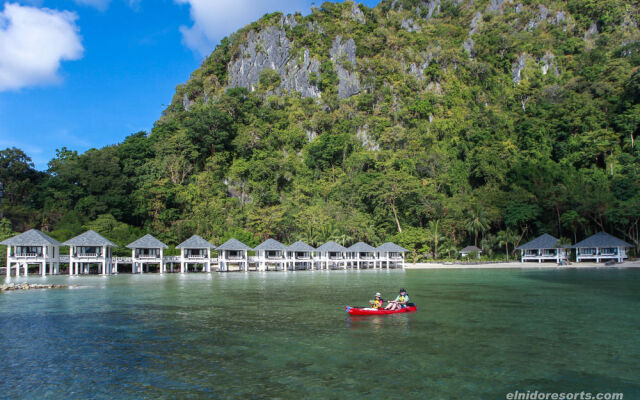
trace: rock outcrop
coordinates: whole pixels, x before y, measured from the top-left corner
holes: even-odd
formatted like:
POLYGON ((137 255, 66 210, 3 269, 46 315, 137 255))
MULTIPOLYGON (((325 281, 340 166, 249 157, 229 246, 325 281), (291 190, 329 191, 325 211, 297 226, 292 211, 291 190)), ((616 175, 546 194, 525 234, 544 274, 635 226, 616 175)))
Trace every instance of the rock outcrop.
POLYGON ((37 284, 21 283, 19 284, 11 283, 8 284, 4 284, 0 285, 0 292, 7 291, 31 290, 34 289, 49 289, 64 288, 69 287, 65 285, 47 284, 37 284))
POLYGON ((530 19, 525 28, 530 31, 535 30, 543 22, 553 25, 560 25, 565 23, 567 19, 567 15, 566 12, 562 11, 553 12, 546 7, 544 5, 540 4, 537 11, 532 19, 530 19))
POLYGON ((361 90, 359 78, 355 70, 356 64, 356 46, 352 37, 345 41, 342 40, 342 36, 338 35, 334 40, 330 51, 331 61, 333 61, 336 73, 339 79, 338 94, 341 99, 347 98, 359 93, 361 90))
POLYGON ((419 25, 411 18, 407 18, 409 19, 403 19, 401 22, 401 27, 405 29, 409 32, 419 32, 421 29, 419 25))
POLYGON ((543 76, 552 71, 557 78, 559 76, 559 72, 555 58, 555 55, 548 50, 543 57, 538 60, 542 64, 541 69, 543 76))
POLYGON ((526 67, 527 63, 531 57, 526 53, 521 53, 516 60, 512 65, 512 80, 515 86, 521 82, 522 78, 521 74, 525 67, 526 67))
POLYGON ((308 49, 302 49, 302 56, 299 61, 291 43, 283 30, 272 26, 257 33, 253 31, 249 32, 246 43, 241 46, 240 53, 228 65, 229 87, 245 87, 253 91, 259 80, 260 73, 266 69, 272 69, 278 72, 281 78, 280 90, 297 91, 304 97, 320 97, 320 90, 310 82, 310 74, 318 74, 320 69, 320 62, 310 56, 308 49))
POLYGON ((364 24, 366 24, 366 19, 364 13, 360 9, 356 3, 353 3, 351 11, 351 15, 352 19, 359 23, 364 24))
POLYGON ((477 31, 479 27, 482 20, 482 14, 478 11, 474 16, 470 24, 470 30, 468 35, 468 39, 463 43, 463 48, 466 50, 470 57, 473 57, 473 51, 475 43, 472 37, 477 31))
POLYGON ((380 145, 375 142, 374 138, 370 137, 368 131, 368 126, 365 125, 357 130, 356 135, 362 144, 365 149, 372 151, 380 151, 380 145))

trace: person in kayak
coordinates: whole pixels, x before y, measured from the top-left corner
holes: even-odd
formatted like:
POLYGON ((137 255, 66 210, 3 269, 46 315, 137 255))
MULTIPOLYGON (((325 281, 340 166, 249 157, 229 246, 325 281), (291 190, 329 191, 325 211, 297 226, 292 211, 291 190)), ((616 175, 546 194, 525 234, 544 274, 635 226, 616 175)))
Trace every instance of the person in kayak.
POLYGON ((399 294, 394 301, 389 301, 387 307, 386 305, 385 310, 396 310, 401 308, 405 308, 407 304, 409 301, 409 297, 405 289, 401 289, 399 294))
POLYGON ((381 293, 376 293, 375 298, 374 300, 370 300, 369 303, 372 308, 378 309, 382 308, 384 302, 381 296, 381 293))

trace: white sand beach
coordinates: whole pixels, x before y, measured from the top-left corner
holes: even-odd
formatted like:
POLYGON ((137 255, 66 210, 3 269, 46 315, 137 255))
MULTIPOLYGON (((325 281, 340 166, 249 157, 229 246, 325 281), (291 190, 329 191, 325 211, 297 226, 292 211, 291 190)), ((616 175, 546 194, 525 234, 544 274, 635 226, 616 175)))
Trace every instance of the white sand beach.
POLYGON ((406 269, 510 269, 548 269, 585 268, 608 268, 612 269, 629 268, 640 268, 640 260, 634 260, 608 266, 603 263, 598 263, 584 262, 580 263, 572 262, 566 266, 559 266, 553 262, 542 263, 530 262, 523 263, 519 262, 497 262, 493 263, 489 262, 474 264, 452 263, 439 263, 435 262, 425 263, 406 263, 406 269))

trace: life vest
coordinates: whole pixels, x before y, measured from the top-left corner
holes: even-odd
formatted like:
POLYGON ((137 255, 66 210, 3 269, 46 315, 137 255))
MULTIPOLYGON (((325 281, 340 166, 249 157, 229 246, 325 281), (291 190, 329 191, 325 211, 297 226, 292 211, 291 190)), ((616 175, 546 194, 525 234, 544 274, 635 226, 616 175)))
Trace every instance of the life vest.
POLYGON ((406 298, 407 297, 408 297, 407 295, 403 296, 399 295, 397 301, 400 302, 404 302, 406 298))
POLYGON ((374 308, 378 308, 382 307, 383 303, 383 302, 382 298, 381 300, 374 299, 376 300, 373 300, 372 307, 374 308))

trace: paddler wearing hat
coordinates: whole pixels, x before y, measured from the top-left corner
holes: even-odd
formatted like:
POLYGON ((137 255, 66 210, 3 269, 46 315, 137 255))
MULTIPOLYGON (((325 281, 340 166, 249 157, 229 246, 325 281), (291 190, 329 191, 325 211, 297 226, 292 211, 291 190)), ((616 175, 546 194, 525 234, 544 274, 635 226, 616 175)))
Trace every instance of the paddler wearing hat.
POLYGON ((374 300, 370 300, 369 303, 371 307, 377 309, 382 308, 384 301, 381 296, 381 292, 380 294, 379 292, 375 294, 375 296, 374 300))
POLYGON ((401 288, 399 294, 394 301, 389 301, 387 307, 386 305, 385 309, 390 310, 396 310, 401 308, 405 308, 407 304, 409 301, 409 297, 405 289, 401 288))

